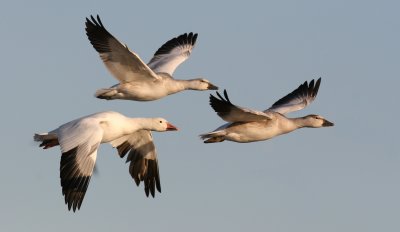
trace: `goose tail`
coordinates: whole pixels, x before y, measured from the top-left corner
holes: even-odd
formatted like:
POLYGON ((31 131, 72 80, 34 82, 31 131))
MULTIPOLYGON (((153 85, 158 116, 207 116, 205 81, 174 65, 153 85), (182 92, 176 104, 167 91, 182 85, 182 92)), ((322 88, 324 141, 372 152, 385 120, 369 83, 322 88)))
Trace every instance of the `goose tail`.
POLYGON ((116 90, 113 88, 101 88, 103 89, 98 89, 95 93, 94 95, 96 98, 110 100, 115 98, 112 97, 117 94, 117 90, 116 90))
POLYGON ((223 142, 225 139, 225 135, 226 135, 225 131, 221 130, 219 131, 215 131, 199 135, 202 140, 205 140, 202 142, 206 143, 210 143, 223 142))
POLYGON ((41 133, 39 134, 35 133, 34 136, 34 141, 38 142, 42 142, 39 146, 39 147, 43 147, 43 149, 46 149, 59 145, 59 141, 58 140, 57 135, 48 133, 41 133))

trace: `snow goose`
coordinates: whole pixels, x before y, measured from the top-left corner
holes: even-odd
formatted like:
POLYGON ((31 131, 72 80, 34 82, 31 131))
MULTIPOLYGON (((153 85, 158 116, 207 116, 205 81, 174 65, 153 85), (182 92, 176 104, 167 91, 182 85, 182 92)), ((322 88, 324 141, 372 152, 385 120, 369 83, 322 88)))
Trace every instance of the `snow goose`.
POLYGON ((181 35, 168 41, 157 50, 150 62, 146 65, 137 54, 129 50, 129 48, 121 43, 111 34, 106 30, 97 14, 97 20, 91 15, 91 20, 86 17, 86 33, 92 45, 99 54, 105 65, 110 72, 119 82, 119 83, 109 88, 103 88, 96 91, 95 95, 97 98, 109 100, 118 99, 122 99, 140 101, 150 101, 159 99, 171 94, 186 90, 215 90, 219 88, 212 84, 207 80, 202 78, 187 80, 177 80, 172 77, 173 73, 177 67, 189 57, 197 39, 197 34, 187 33, 181 35))
POLYGON ((321 116, 313 114, 304 117, 294 118, 288 118, 283 114, 303 109, 315 99, 321 82, 321 78, 319 78, 314 85, 314 79, 309 83, 305 82, 292 92, 287 95, 276 102, 268 109, 264 111, 256 111, 237 106, 231 103, 225 89, 223 98, 217 91, 217 97, 210 95, 210 104, 220 117, 228 123, 218 128, 212 132, 199 135, 207 143, 221 142, 227 140, 242 143, 260 141, 270 139, 279 135, 291 132, 297 129, 305 127, 310 127, 315 128, 333 126, 334 124, 325 119, 321 116))
POLYGON ((178 129, 163 118, 129 118, 117 112, 108 111, 92 114, 69 122, 62 125, 56 129, 47 133, 35 134, 34 137, 35 141, 41 142, 40 147, 47 149, 59 145, 61 150, 60 175, 62 190, 68 209, 74 211, 80 208, 90 181, 96 161, 98 148, 101 143, 108 143, 117 148, 120 157, 122 158, 129 152, 126 162, 130 162, 129 171, 134 180, 138 186, 143 180, 146 197, 150 193, 154 197, 156 188, 161 193, 160 180, 158 166, 157 156, 151 133, 150 131, 172 131, 178 129))

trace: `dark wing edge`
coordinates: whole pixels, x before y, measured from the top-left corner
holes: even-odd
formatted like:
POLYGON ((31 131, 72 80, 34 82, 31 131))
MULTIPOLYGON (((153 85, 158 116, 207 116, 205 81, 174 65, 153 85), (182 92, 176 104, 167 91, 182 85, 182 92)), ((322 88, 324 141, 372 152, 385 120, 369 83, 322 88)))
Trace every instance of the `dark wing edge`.
POLYGON ((180 46, 189 45, 194 46, 196 42, 198 34, 196 33, 191 32, 189 33, 185 33, 176 37, 171 39, 165 43, 155 52, 154 57, 158 56, 156 55, 161 55, 170 53, 173 49, 180 46))
POLYGON ((229 98, 226 90, 224 90, 223 96, 218 92, 216 92, 217 97, 211 94, 210 95, 209 103, 214 110, 224 121, 231 122, 244 122, 259 121, 270 120, 271 116, 267 113, 253 110, 242 107, 232 104, 229 98))
POLYGON ((275 108, 277 108, 283 105, 290 103, 295 99, 299 99, 300 100, 305 101, 306 105, 310 103, 316 98, 319 88, 321 82, 321 78, 319 78, 314 85, 314 79, 310 81, 309 85, 307 81, 306 81, 302 84, 299 87, 277 101, 270 107, 270 109, 275 108))
POLYGON ((130 162, 129 171, 137 186, 139 186, 141 181, 145 182, 144 183, 144 187, 145 193, 148 198, 149 194, 154 198, 155 196, 155 190, 161 193, 161 184, 160 180, 158 162, 157 158, 151 159, 146 158, 146 154, 143 153, 143 151, 155 152, 155 147, 152 141, 142 144, 137 147, 133 144, 131 144, 128 140, 117 146, 118 153, 122 159, 129 151, 128 157, 127 155, 126 163, 130 162))
POLYGON ((111 38, 116 40, 114 36, 110 33, 107 30, 102 23, 100 18, 98 14, 97 17, 97 21, 91 14, 90 19, 86 18, 86 21, 85 25, 86 25, 85 31, 86 29, 86 34, 90 42, 98 53, 106 53, 111 52, 111 49, 108 42, 111 38))
POLYGON ((211 106, 217 114, 221 117, 223 117, 227 115, 232 111, 232 107, 237 107, 233 104, 232 104, 228 96, 226 89, 223 91, 224 97, 222 97, 218 91, 216 93, 218 97, 218 98, 211 94, 210 95, 209 102, 211 106))
MULTIPOLYGON (((74 212, 78 209, 79 210, 81 206, 91 178, 91 175, 84 174, 78 167, 76 154, 77 156, 78 146, 66 152, 62 153, 60 164, 60 177, 62 189, 62 192, 65 197, 65 202, 68 206, 68 211, 72 208, 74 212)), ((87 165, 92 165, 87 168, 93 170, 94 164, 90 164, 90 162, 86 162, 87 165)), ((86 159, 90 159, 89 157, 86 159)))

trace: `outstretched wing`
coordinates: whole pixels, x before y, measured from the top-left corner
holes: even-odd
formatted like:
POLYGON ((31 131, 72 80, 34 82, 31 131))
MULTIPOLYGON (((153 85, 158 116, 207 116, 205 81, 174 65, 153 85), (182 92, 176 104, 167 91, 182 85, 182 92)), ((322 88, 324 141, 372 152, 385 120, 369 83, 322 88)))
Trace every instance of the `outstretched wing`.
POLYGON ((103 25, 98 14, 97 16, 97 20, 91 15, 91 20, 86 17, 86 33, 92 45, 99 54, 105 65, 112 75, 122 83, 137 81, 146 81, 160 79, 140 58, 137 54, 129 50, 127 46, 118 41, 113 35, 109 33, 103 25))
POLYGON ((80 209, 92 175, 97 156, 97 150, 101 141, 103 133, 102 129, 95 123, 88 120, 77 120, 60 127, 57 132, 62 154, 60 164, 60 176, 63 196, 65 196, 65 202, 68 206, 69 210, 73 209, 74 212, 80 209))
POLYGON ((117 148, 119 154, 122 159, 128 152, 128 154, 126 162, 130 162, 129 171, 138 187, 141 181, 145 182, 144 183, 144 189, 147 197, 150 193, 154 198, 155 194, 155 188, 161 193, 161 188, 157 156, 155 146, 153 142, 152 136, 150 131, 146 130, 141 130, 134 133, 120 138, 111 142, 112 146, 117 148))
POLYGON ((153 57, 148 64, 148 65, 153 71, 157 73, 162 72, 170 74, 171 76, 177 67, 186 60, 188 59, 195 44, 197 39, 198 34, 190 32, 189 34, 185 33, 168 41, 158 49, 155 53, 153 57))
POLYGON ((300 110, 304 108, 312 102, 316 98, 319 88, 321 81, 321 77, 314 83, 314 79, 309 83, 306 81, 302 84, 296 89, 273 104, 270 108, 264 111, 265 112, 272 111, 284 114, 291 112, 300 110))
POLYGON ((210 94, 210 105, 219 116, 224 120, 228 122, 244 122, 257 121, 268 120, 272 118, 266 113, 258 111, 252 110, 237 106, 231 103, 227 94, 226 90, 224 90, 224 98, 217 92, 216 93, 218 97, 216 97, 210 94))

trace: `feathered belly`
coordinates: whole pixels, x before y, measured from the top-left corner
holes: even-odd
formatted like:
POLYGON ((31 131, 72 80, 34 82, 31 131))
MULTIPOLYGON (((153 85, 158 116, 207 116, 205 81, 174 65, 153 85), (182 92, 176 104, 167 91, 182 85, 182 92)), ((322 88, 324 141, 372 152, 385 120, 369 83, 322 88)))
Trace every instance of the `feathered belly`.
POLYGON ((162 88, 158 85, 140 84, 135 84, 127 83, 118 86, 118 90, 121 95, 123 95, 123 98, 126 99, 138 101, 150 101, 159 99, 168 95, 165 90, 166 89, 162 88))
POLYGON ((285 132, 280 131, 276 126, 272 125, 268 125, 265 123, 259 124, 261 123, 244 123, 237 125, 231 124, 233 125, 226 129, 227 134, 225 139, 237 142, 245 143, 258 141, 267 140, 277 136, 285 132))

